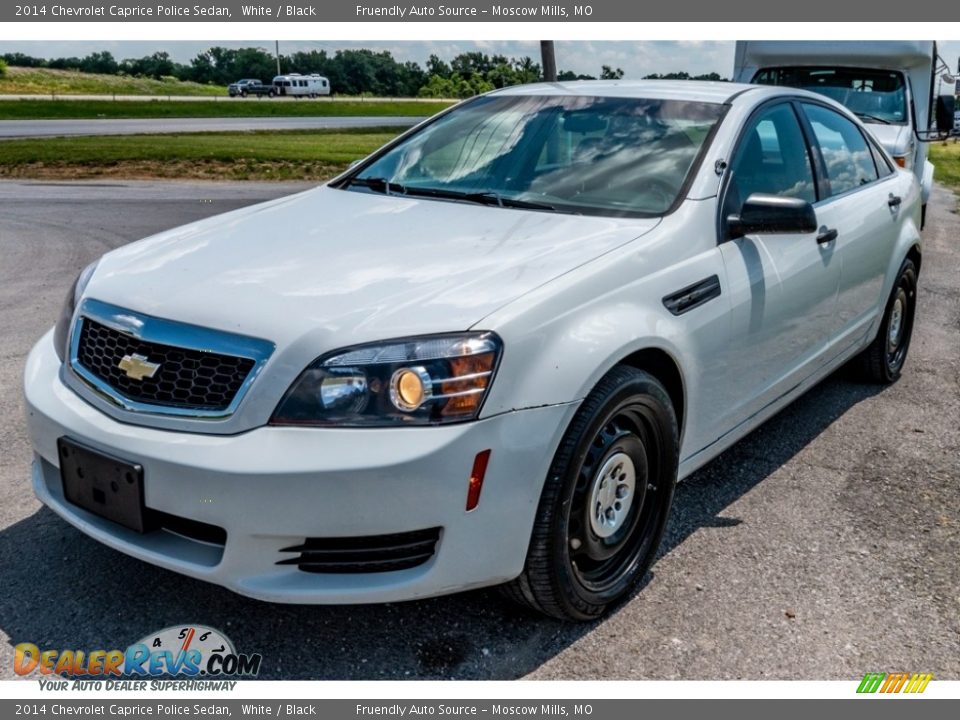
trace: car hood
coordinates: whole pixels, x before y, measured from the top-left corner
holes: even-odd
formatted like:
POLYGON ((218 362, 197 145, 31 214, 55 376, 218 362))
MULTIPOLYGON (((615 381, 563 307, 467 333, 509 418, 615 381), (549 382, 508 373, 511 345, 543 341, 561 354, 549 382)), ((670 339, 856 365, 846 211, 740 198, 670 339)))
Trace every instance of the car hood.
POLYGON ((894 156, 905 154, 911 134, 909 127, 904 125, 886 125, 879 123, 870 123, 868 122, 863 125, 889 153, 894 156))
POLYGON ((495 310, 554 278, 650 231, 660 220, 589 217, 338 190, 325 187, 206 219, 129 245, 105 255, 83 295, 154 316, 272 340, 281 346, 318 331, 334 346, 409 335, 469 329, 495 310))

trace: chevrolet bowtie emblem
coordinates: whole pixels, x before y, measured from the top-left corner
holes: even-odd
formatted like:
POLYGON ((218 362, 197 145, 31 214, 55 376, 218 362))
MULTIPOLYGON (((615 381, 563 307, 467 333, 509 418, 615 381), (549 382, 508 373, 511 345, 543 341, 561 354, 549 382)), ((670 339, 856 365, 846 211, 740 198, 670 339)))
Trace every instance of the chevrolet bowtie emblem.
POLYGON ((126 355, 122 358, 117 367, 124 372, 130 378, 134 380, 141 381, 145 378, 152 378, 160 367, 160 363, 152 363, 144 356, 137 354, 126 355))

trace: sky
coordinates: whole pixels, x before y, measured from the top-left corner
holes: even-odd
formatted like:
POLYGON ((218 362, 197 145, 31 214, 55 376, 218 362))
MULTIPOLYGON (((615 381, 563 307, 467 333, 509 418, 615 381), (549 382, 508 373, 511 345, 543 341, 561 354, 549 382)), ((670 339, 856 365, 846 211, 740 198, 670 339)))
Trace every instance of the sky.
MULTIPOLYGON (((627 78, 637 79, 649 74, 685 71, 693 75, 717 72, 723 77, 730 77, 733 65, 734 43, 727 41, 640 41, 634 42, 594 41, 556 42, 558 69, 598 76, 602 65, 623 69, 627 78)), ((95 51, 109 51, 118 59, 141 57, 159 51, 167 51, 174 60, 185 63, 210 46, 241 47, 261 47, 273 53, 274 40, 224 41, 159 41, 0 41, 0 53, 19 52, 40 57, 84 56, 95 51)), ((539 61, 539 43, 532 41, 281 41, 281 54, 322 49, 331 54, 339 49, 368 48, 377 51, 388 50, 400 61, 414 61, 423 65, 432 53, 448 61, 462 52, 477 51, 514 57, 529 56, 539 61)), ((960 41, 938 41, 939 54, 946 60, 952 72, 957 72, 960 55, 960 41)))

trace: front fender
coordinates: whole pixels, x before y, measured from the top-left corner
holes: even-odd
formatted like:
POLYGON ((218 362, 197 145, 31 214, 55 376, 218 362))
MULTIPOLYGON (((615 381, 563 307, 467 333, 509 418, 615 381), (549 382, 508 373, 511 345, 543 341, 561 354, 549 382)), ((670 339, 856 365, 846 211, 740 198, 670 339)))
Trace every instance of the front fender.
MULTIPOLYGON (((610 369, 638 350, 659 349, 673 360, 683 380, 685 423, 681 429, 684 446, 699 447, 719 413, 704 400, 698 388, 717 380, 718 362, 729 336, 729 296, 723 290, 727 276, 711 233, 693 234, 683 218, 672 219, 665 227, 613 253, 544 286, 488 317, 477 328, 495 330, 504 341, 504 354, 482 414, 486 416, 513 410, 583 400, 610 369), (663 298, 715 274, 721 281, 720 295, 676 317, 664 306, 663 298), (703 243, 686 258, 678 258, 678 237, 703 243)), ((712 223, 715 204, 703 202, 703 210, 712 223)), ((703 218, 697 218, 694 227, 703 228, 703 218)))

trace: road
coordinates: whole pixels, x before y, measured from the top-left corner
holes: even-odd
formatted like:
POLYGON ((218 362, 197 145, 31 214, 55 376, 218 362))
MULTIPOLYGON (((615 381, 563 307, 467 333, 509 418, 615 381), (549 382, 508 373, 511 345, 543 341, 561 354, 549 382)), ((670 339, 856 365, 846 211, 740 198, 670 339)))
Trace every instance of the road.
POLYGON ((0 120, 0 139, 70 136, 156 134, 240 131, 294 130, 376 127, 410 127, 427 117, 396 116, 352 116, 348 117, 248 117, 210 118, 118 119, 17 120, 0 120))
POLYGON ((12 677, 13 644, 29 641, 46 648, 117 648, 165 626, 194 621, 222 629, 242 652, 262 652, 266 679, 458 678, 463 679, 858 679, 866 672, 930 672, 938 679, 960 679, 960 251, 956 198, 938 187, 931 202, 919 296, 918 323, 903 379, 885 390, 834 376, 679 486, 664 549, 643 590, 604 621, 573 627, 514 608, 491 589, 414 603, 356 607, 277 606, 246 599, 124 556, 85 537, 35 501, 29 486, 30 449, 25 435, 19 384, 28 347, 51 325, 76 271, 106 250, 167 227, 295 190, 297 185, 116 183, 64 184, 0 183, 0 416, 0 678, 12 677))

